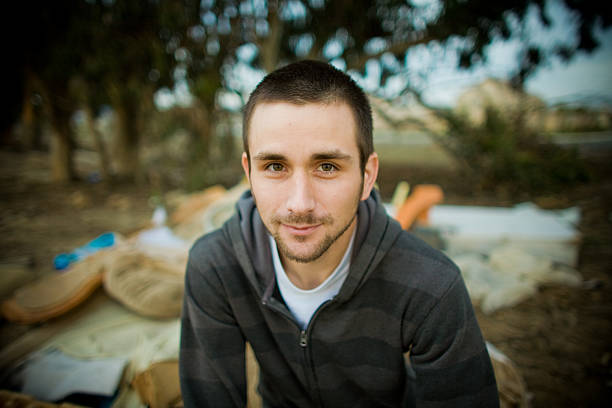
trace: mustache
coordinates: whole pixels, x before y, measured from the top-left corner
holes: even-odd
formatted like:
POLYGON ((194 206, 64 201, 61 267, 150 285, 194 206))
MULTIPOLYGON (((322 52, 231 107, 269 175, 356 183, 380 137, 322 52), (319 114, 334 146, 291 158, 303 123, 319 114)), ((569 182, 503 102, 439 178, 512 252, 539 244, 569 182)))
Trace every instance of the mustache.
POLYGON ((298 225, 305 224, 309 225, 322 224, 330 224, 334 221, 331 216, 316 217, 316 216, 310 213, 304 214, 298 214, 292 213, 285 216, 276 216, 272 218, 272 222, 279 224, 281 223, 284 224, 298 225))

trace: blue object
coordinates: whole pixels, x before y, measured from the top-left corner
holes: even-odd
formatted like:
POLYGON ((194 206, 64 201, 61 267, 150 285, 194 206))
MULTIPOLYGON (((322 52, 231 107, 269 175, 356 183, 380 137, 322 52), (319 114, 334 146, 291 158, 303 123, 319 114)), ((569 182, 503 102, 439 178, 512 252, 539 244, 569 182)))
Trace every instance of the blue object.
POLYGON ((105 233, 99 236, 85 245, 77 248, 69 253, 61 253, 54 258, 54 265, 55 269, 60 270, 66 269, 70 264, 82 259, 100 250, 114 245, 115 243, 115 234, 111 232, 105 233))

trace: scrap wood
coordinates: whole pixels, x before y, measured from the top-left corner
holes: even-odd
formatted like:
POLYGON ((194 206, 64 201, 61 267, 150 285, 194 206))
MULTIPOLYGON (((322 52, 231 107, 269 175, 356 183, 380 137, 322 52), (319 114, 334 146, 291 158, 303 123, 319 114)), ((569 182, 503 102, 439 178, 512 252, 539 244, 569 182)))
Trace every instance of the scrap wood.
POLYGON ((31 347, 22 350, 22 338, 16 341, 15 347, 11 346, 5 356, 12 369, 6 371, 10 375, 17 374, 22 362, 32 353, 52 348, 60 350, 67 355, 79 359, 93 359, 121 358, 129 360, 119 387, 119 393, 113 405, 117 407, 141 407, 138 396, 130 384, 134 374, 146 369, 152 362, 169 360, 178 358, 180 331, 180 319, 159 320, 147 318, 134 313, 119 303, 109 298, 104 291, 98 291, 91 300, 75 311, 50 322, 40 327, 36 327, 27 334, 38 331, 43 328, 49 328, 30 340, 31 347), (17 361, 11 358, 15 350, 23 356, 17 361))
POLYGON ((9 391, 7 390, 0 390, 0 406, 5 407, 32 408, 86 408, 82 406, 69 403, 61 403, 57 404, 38 401, 28 395, 9 391))
POLYGON ((170 217, 171 224, 175 225, 187 222, 198 213, 208 207, 213 202, 220 198, 226 193, 226 189, 219 185, 215 185, 206 189, 203 191, 198 193, 192 194, 178 204, 178 207, 172 213, 170 217))
POLYGON ((17 289, 11 297, 2 303, 0 311, 7 320, 22 324, 40 323, 62 315, 83 303, 102 285, 109 294, 129 308, 146 316, 157 317, 177 317, 180 313, 184 286, 183 277, 186 266, 187 249, 152 247, 148 244, 139 242, 139 234, 122 241, 121 245, 103 249, 73 264, 65 271, 46 274, 38 279, 17 289))
POLYGON ((3 300, 11 296, 15 290, 24 285, 31 282, 35 277, 32 268, 34 261, 32 257, 19 257, 15 258, 0 260, 0 300, 3 300))
POLYGON ((155 362, 144 371, 137 373, 131 383, 139 395, 142 402, 150 408, 164 408, 175 407, 182 401, 179 380, 179 371, 178 360, 170 360, 166 361, 155 362))
POLYGON ((108 262, 108 267, 104 274, 104 288, 109 295, 118 300, 126 307, 144 316, 160 318, 180 317, 184 290, 184 277, 185 265, 167 262, 159 258, 153 258, 139 251, 131 250, 123 250, 116 252, 108 262))
MULTIPOLYGON (((241 182, 230 189, 224 192, 212 190, 209 194, 210 198, 206 205, 184 217, 183 221, 172 225, 172 229, 175 235, 190 242, 207 233, 222 226, 222 224, 234 214, 236 203, 240 197, 248 188, 248 183, 241 182)), ((171 219, 177 218, 173 213, 171 219)), ((182 214, 179 218, 183 218, 182 214)))
MULTIPOLYGON (((151 408, 178 408, 182 406, 182 400, 179 381, 179 371, 178 360, 172 359, 153 363, 147 369, 136 374, 131 383, 136 390, 142 402, 151 408)), ((262 406, 262 401, 257 389, 259 382, 259 366, 252 348, 248 342, 246 343, 245 358, 247 381, 247 408, 258 408, 262 406)))
POLYGON ((65 272, 48 274, 33 282, 19 288, 12 297, 4 302, 1 307, 2 314, 7 320, 22 324, 30 324, 45 321, 63 314, 79 305, 91 295, 102 284, 103 257, 106 250, 103 250, 75 264, 65 272))

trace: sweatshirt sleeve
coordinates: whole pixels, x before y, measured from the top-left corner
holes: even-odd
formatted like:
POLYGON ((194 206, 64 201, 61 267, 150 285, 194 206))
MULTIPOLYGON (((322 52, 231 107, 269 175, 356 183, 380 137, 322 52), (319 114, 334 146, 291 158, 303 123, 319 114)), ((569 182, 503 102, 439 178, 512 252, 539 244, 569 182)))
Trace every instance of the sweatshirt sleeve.
POLYGON ((203 262, 195 263, 192 250, 187 268, 185 280, 185 291, 182 318, 179 364, 181 391, 185 407, 244 407, 246 403, 245 342, 243 335, 235 320, 222 283, 213 267, 203 262))
POLYGON ((456 278, 439 300, 434 304, 415 334, 410 353, 410 363, 416 375, 415 389, 416 407, 422 407, 467 407, 499 407, 499 400, 496 383, 490 359, 468 294, 460 274, 457 274, 456 278))

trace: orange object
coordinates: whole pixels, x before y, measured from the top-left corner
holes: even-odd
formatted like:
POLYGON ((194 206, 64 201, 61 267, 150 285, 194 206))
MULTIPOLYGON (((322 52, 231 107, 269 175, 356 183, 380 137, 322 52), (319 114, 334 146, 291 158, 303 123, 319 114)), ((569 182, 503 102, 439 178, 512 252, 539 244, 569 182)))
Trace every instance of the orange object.
POLYGON ((405 230, 409 229, 415 221, 420 224, 428 224, 428 210, 434 205, 440 203, 443 199, 444 195, 440 186, 431 184, 422 184, 415 187, 411 193, 398 210, 395 218, 405 230))

